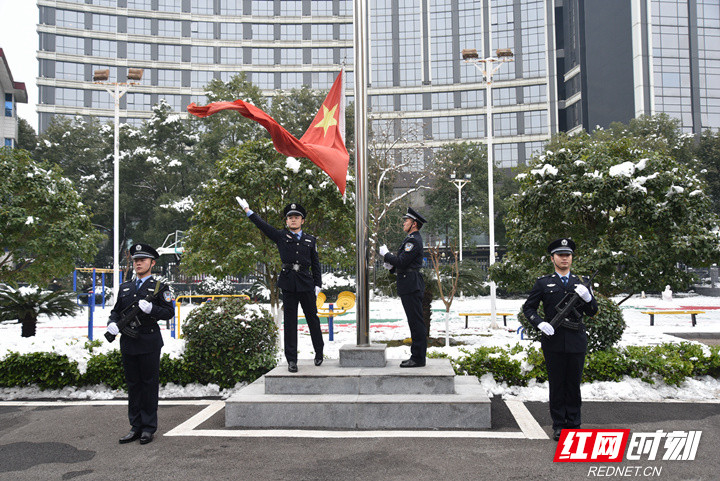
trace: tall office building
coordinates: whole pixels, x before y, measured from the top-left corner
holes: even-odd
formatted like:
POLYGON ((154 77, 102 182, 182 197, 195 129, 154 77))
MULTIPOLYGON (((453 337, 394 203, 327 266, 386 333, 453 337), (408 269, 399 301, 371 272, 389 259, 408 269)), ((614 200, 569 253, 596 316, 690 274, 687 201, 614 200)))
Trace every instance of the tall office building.
POLYGON ((17 147, 18 131, 18 121, 16 103, 28 103, 28 94, 24 83, 16 81, 13 78, 8 61, 2 48, 0 48, 0 95, 4 100, 4 112, 0 119, 0 146, 11 147, 17 147))
MULTIPOLYGON (((684 127, 692 131, 720 126, 718 61, 718 0, 608 0, 600 2, 577 0, 370 0, 370 115, 373 131, 389 133, 398 155, 418 170, 432 162, 433 152, 448 142, 486 141, 486 92, 481 72, 461 60, 461 50, 475 47, 482 58, 492 56, 497 48, 511 48, 515 59, 498 70, 493 87, 494 154, 500 167, 521 166, 553 133, 628 120, 641 113, 666 112, 682 119, 684 127)), ((214 77, 225 81, 241 71, 269 97, 278 90, 304 86, 328 90, 341 64, 348 65, 347 92, 352 101, 353 41, 352 0, 38 0, 40 23, 39 129, 44 131, 53 115, 92 115, 108 121, 113 115, 113 100, 102 86, 91 83, 93 70, 110 67, 110 80, 124 81, 129 67, 145 68, 142 85, 134 86, 121 102, 123 121, 138 123, 150 115, 150 107, 163 98, 180 113, 189 102, 204 103, 203 87, 214 77)))
POLYGON ((558 60, 560 103, 560 130, 573 131, 581 129, 591 130, 597 126, 605 127, 615 120, 625 122, 640 115, 662 113, 678 119, 686 132, 698 134, 706 129, 720 128, 720 3, 716 0, 606 0, 599 2, 584 0, 562 0, 555 11, 564 19, 558 30, 558 60))

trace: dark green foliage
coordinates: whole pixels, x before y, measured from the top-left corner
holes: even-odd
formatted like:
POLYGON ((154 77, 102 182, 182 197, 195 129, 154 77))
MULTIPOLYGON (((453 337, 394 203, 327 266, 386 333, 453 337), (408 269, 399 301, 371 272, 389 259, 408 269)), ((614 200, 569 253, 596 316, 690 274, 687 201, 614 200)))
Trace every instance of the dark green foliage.
POLYGON ((48 352, 37 352, 25 354, 20 354, 16 352, 10 352, 0 363, 0 387, 24 387, 36 385, 41 389, 59 389, 64 387, 77 385, 80 378, 77 362, 68 360, 67 356, 48 352))
POLYGON ((492 347, 481 347, 472 352, 462 350, 466 355, 458 360, 455 368, 457 373, 477 376, 479 378, 488 373, 492 374, 496 382, 505 382, 511 385, 517 385, 526 386, 528 379, 521 371, 521 363, 516 359, 511 358, 511 354, 508 350, 498 347, 492 347))
POLYGON ((160 361, 160 384, 164 386, 169 383, 171 383, 184 386, 190 383, 196 382, 192 377, 184 356, 177 358, 170 358, 169 354, 162 354, 160 361))
MULTIPOLYGON (((596 293, 595 294, 598 304, 598 313, 592 317, 585 316, 583 321, 586 327, 586 331, 588 339, 588 352, 594 352, 611 348, 614 344, 618 342, 621 338, 626 326, 620 307, 614 301, 596 293)), ((517 316, 519 321, 525 329, 525 334, 527 338, 534 340, 539 341, 541 337, 540 331, 528 322, 521 310, 517 316)), ((544 318, 543 305, 538 310, 538 314, 544 318)), ((545 320, 549 322, 550 318, 545 320)))
POLYGON ((222 388, 232 388, 239 382, 251 382, 267 372, 276 365, 278 331, 271 315, 264 309, 243 299, 233 298, 223 298, 208 302, 192 311, 185 322, 183 330, 186 341, 185 359, 188 363, 193 380, 202 384, 213 383, 217 384, 222 388))
POLYGON ((103 353, 95 355, 88 360, 86 373, 84 375, 82 380, 85 385, 93 385, 104 384, 113 389, 119 389, 126 390, 126 385, 120 350, 116 349, 103 354, 103 353))
POLYGON ((625 355, 625 351, 619 349, 611 348, 611 349, 593 352, 589 353, 586 357, 585 367, 583 373, 583 382, 602 381, 621 381, 623 377, 632 373, 632 366, 625 355))

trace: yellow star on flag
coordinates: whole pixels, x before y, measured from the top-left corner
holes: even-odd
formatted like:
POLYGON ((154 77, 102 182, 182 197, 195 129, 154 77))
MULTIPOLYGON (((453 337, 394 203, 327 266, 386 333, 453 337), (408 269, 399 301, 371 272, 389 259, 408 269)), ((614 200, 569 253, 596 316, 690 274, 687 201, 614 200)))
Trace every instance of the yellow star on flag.
POLYGON ((324 136, 326 136, 328 128, 332 126, 337 125, 338 123, 334 116, 338 106, 337 104, 330 110, 324 105, 322 106, 323 110, 323 119, 314 126, 317 128, 324 128, 324 136))

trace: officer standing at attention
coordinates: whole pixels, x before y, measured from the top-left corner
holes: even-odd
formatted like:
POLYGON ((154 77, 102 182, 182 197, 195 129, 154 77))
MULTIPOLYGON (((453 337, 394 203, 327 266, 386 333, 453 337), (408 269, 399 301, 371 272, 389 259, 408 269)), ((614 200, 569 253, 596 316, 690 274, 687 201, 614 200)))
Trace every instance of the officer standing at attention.
POLYGON ((151 270, 159 256, 158 252, 149 245, 137 243, 130 248, 135 274, 135 279, 121 284, 117 301, 110 314, 107 331, 114 336, 119 333, 117 322, 122 319, 122 312, 137 302, 141 312, 131 324, 124 330, 120 338, 121 354, 128 391, 128 414, 131 430, 126 436, 120 438, 119 443, 124 444, 139 439, 141 444, 150 443, 157 428, 157 417, 159 386, 159 373, 160 355, 163 342, 158 323, 160 319, 167 320, 175 316, 170 287, 162 284, 151 276, 151 270), (153 294, 152 303, 146 300, 147 296, 153 294))
POLYGON ((314 364, 319 367, 322 363, 324 343, 317 311, 316 300, 322 285, 321 272, 315 237, 302 231, 302 227, 306 216, 306 210, 299 204, 293 203, 286 206, 284 212, 287 228, 280 230, 271 226, 249 208, 248 202, 239 197, 235 198, 252 222, 271 240, 277 245, 282 264, 282 270, 278 279, 278 287, 282 290, 284 321, 284 349, 289 372, 297 372, 297 332, 298 302, 302 307, 310 332, 312 343, 315 351, 314 364))
POLYGON ((549 383, 549 405, 553 426, 553 440, 559 440, 562 429, 579 429, 581 424, 581 393, 580 386, 587 346, 587 336, 582 321, 583 315, 594 316, 598 310, 597 302, 592 293, 583 283, 587 283, 587 279, 582 279, 570 271, 576 245, 570 238, 561 238, 550 243, 547 249, 556 272, 537 279, 523 307, 523 313, 532 325, 542 331, 541 344, 547 368, 549 383), (552 320, 557 312, 556 307, 566 294, 574 291, 585 301, 579 308, 581 318, 565 321, 555 329, 547 321, 552 320), (539 316, 537 310, 542 301, 545 320, 539 316))
POLYGON ((397 276, 397 290, 407 317, 412 339, 410 359, 401 362, 400 367, 408 368, 426 366, 427 334, 423 318, 422 301, 425 288, 424 280, 420 271, 423 260, 423 241, 419 231, 426 222, 424 218, 411 208, 409 206, 407 212, 403 217, 403 230, 407 235, 396 255, 392 254, 384 244, 380 247, 379 252, 385 261, 384 266, 397 276))

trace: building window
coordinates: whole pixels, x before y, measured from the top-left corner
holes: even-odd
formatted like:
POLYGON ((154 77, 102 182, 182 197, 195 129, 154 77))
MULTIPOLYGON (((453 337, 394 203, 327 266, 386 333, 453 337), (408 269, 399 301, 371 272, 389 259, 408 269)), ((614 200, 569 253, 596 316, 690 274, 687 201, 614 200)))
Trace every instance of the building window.
POLYGON ((313 48, 311 52, 311 60, 312 64, 333 64, 333 48, 313 48))
POLYGON ((181 12, 182 2, 175 0, 159 0, 158 10, 166 12, 181 12))
POLYGON ((113 41, 93 39, 92 42, 92 56, 116 58, 117 56, 117 42, 113 41))
POLYGON ((84 55, 84 39, 78 37, 56 36, 56 47, 55 49, 57 53, 63 53, 75 55, 84 55))
POLYGON ((92 21, 93 29, 96 30, 110 32, 117 32, 117 17, 113 15, 93 14, 92 21))
POLYGON ((182 78, 181 71, 177 70, 168 70, 158 69, 158 84, 164 86, 181 87, 182 78))
POLYGON ((524 112, 524 134, 543 134, 548 133, 547 116, 547 111, 537 111, 533 112, 524 112))
POLYGON ((196 88, 203 88, 211 82, 213 78, 213 72, 209 71, 200 71, 192 70, 191 73, 191 87, 196 88))
POLYGON ((273 0, 257 0, 252 2, 252 14, 258 16, 273 16, 274 14, 273 0))
POLYGON ((274 65, 274 50, 266 48, 256 48, 252 50, 252 65, 274 65))
POLYGON ((432 119, 432 135, 433 139, 444 140, 451 139, 455 138, 455 126, 454 117, 438 117, 432 119))
POLYGON ((191 13, 197 14, 208 15, 214 15, 213 4, 213 0, 193 0, 191 3, 191 13))
POLYGON ((212 39, 214 35, 214 24, 211 22, 191 22, 191 38, 212 39))
POLYGON ((5 96, 5 116, 8 117, 12 117, 13 115, 13 99, 12 94, 6 93, 5 96))
POLYGON ((84 29, 85 25, 84 22, 84 13, 82 12, 62 10, 56 10, 56 26, 61 27, 67 28, 84 29))
POLYGON ((200 63, 209 64, 213 63, 213 47, 197 46, 191 46, 191 62, 196 63, 200 63))
POLYGON ((252 34, 252 40, 274 40, 274 25, 270 24, 251 24, 252 34))
POLYGON ((281 25, 280 30, 281 39, 287 41, 298 41, 302 40, 302 27, 299 25, 281 25))
POLYGON ((316 0, 311 2, 311 16, 333 16, 333 10, 332 1, 322 0, 316 0))
POLYGON ((493 117, 493 125, 494 135, 499 136, 510 136, 517 135, 517 113, 511 112, 512 113, 495 114, 493 117))
POLYGON ((144 111, 149 111, 151 107, 151 95, 142 93, 127 93, 127 110, 144 111))
POLYGON ((11 138, 5 138, 5 146, 8 147, 12 148, 13 146, 13 139, 11 138))
POLYGON ((127 17, 127 30, 129 34, 142 35, 151 35, 151 20, 145 18, 127 17))
POLYGON ((298 0, 287 0, 280 2, 281 11, 280 12, 280 16, 302 16, 302 1, 298 0))
POLYGON ((180 37, 182 32, 181 27, 181 22, 174 20, 159 20, 158 25, 158 36, 175 37, 180 37))
POLYGON ((114 101, 111 95, 104 91, 92 91, 92 107, 100 109, 114 109, 114 101))
POLYGON ((373 111, 382 112, 389 112, 394 110, 394 95, 375 95, 370 98, 370 102, 373 111))
POLYGON ((485 104, 485 90, 471 90, 469 91, 462 91, 460 96, 461 98, 461 108, 472 108, 483 107, 485 104))
POLYGON ((158 61, 173 62, 177 63, 181 62, 181 46, 177 45, 166 45, 162 44, 158 46, 158 61))
POLYGON ((518 144, 514 143, 508 144, 494 144, 494 161, 500 168, 510 168, 518 166, 518 144))
POLYGON ((298 72, 291 72, 289 73, 281 73, 281 89, 298 89, 302 87, 302 73, 298 72))
POLYGON ((315 24, 311 26, 311 36, 312 40, 333 40, 333 26, 329 24, 315 24))
MULTIPOLYGON (((431 104, 433 109, 450 109, 454 108, 454 92, 441 92, 439 93, 431 93, 431 104)), ((463 105, 464 108, 468 106, 463 105)))
POLYGON ((151 10, 151 0, 127 0, 127 9, 147 10, 151 10))
POLYGON ((171 106, 173 111, 179 112, 183 110, 185 106, 182 103, 182 95, 164 95, 160 100, 164 100, 171 106))
POLYGON ((532 86, 523 87, 523 103, 538 103, 546 101, 546 85, 534 85, 532 86))
POLYGON ((275 74, 270 72, 257 72, 252 74, 252 83, 256 85, 258 88, 267 90, 275 88, 274 78, 275 80, 275 74))
POLYGON ((220 15, 226 15, 239 16, 243 14, 242 5, 242 0, 222 0, 220 8, 220 15))
POLYGON ((485 136, 485 115, 470 115, 468 116, 462 116, 461 121, 462 137, 467 138, 479 138, 485 136))
POLYGON ((220 47, 220 64, 241 64, 243 61, 243 49, 239 47, 220 47))
POLYGON ((233 40, 243 40, 243 24, 235 23, 221 23, 220 28, 220 34, 222 39, 233 40))
POLYGON ((127 47, 127 58, 130 60, 151 60, 151 47, 147 44, 131 42, 128 42, 127 47))
POLYGON ((84 80, 84 64, 61 62, 56 62, 55 67, 55 78, 59 79, 80 81, 84 80))

